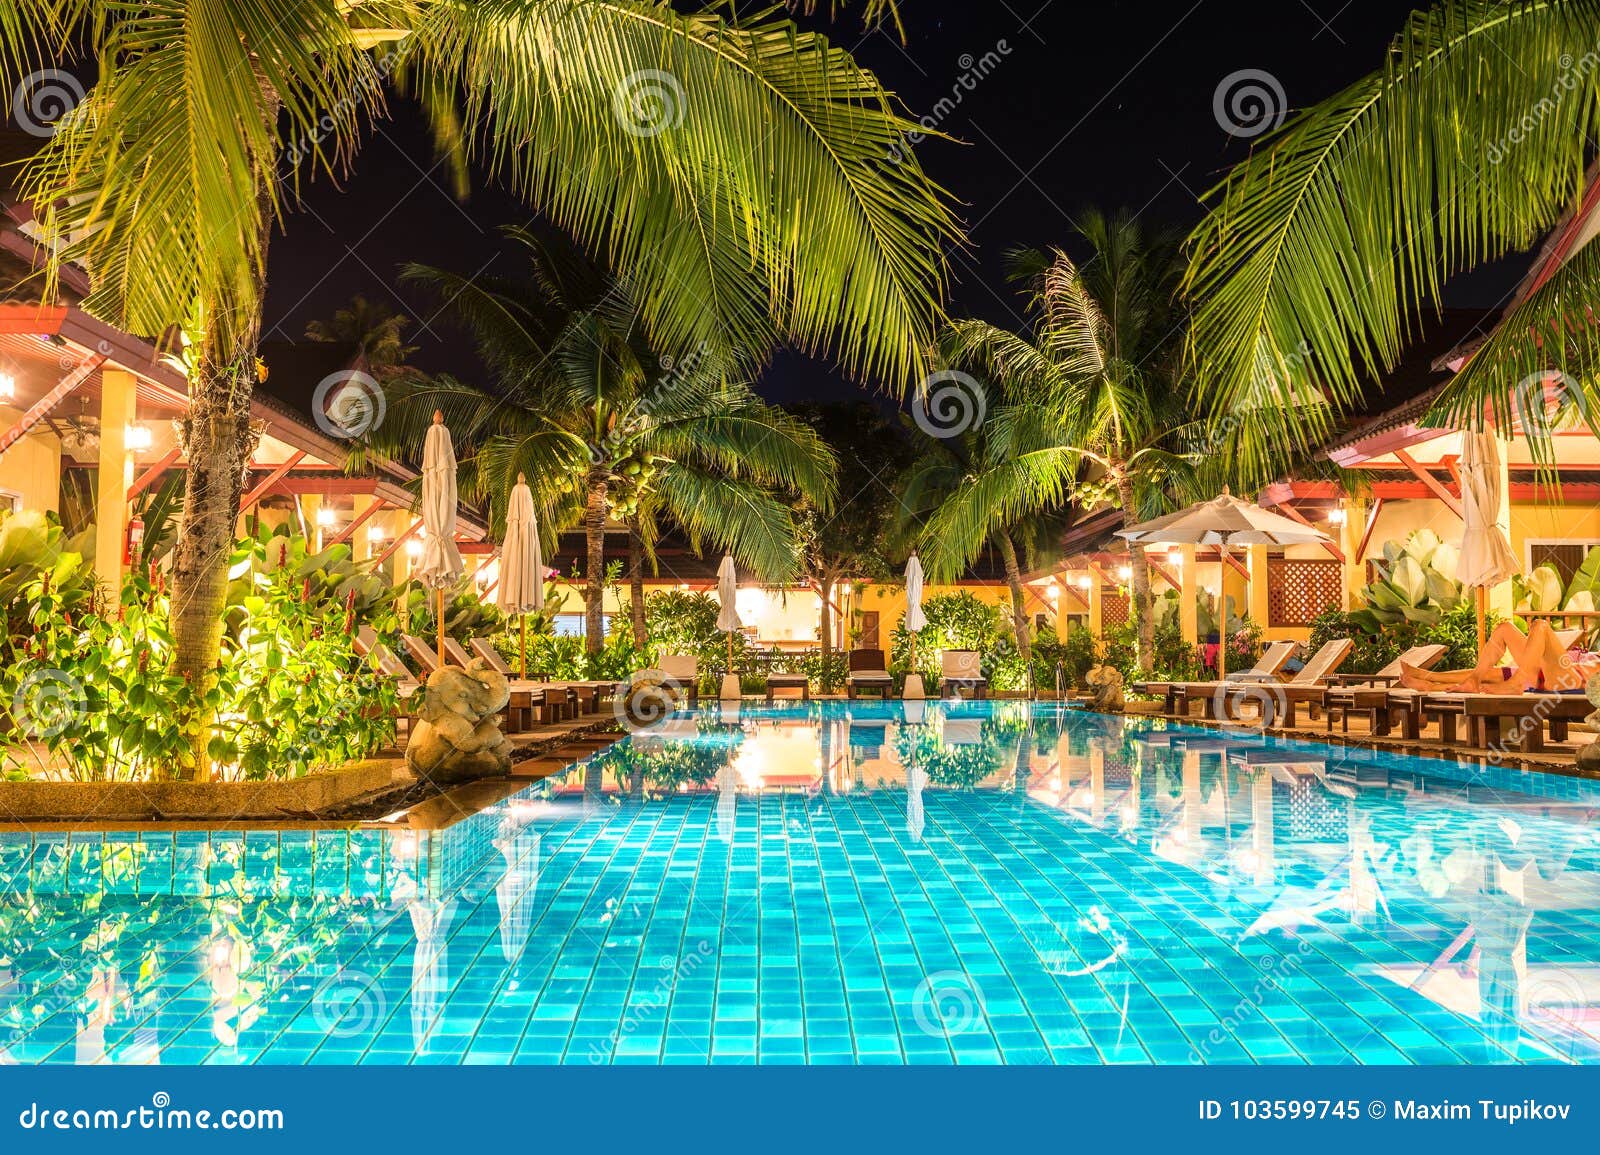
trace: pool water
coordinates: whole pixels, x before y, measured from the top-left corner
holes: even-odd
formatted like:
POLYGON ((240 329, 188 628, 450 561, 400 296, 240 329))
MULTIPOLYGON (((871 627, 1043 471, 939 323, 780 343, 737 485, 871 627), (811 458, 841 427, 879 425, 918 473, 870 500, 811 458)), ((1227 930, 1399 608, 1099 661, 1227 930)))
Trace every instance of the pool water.
POLYGON ((1437 1063, 1590 1062, 1600 1058, 1600 784, 1009 702, 944 704, 829 703, 686 712, 441 829, 412 829, 403 817, 357 829, 0 834, 0 1061, 26 1063, 1437 1063))

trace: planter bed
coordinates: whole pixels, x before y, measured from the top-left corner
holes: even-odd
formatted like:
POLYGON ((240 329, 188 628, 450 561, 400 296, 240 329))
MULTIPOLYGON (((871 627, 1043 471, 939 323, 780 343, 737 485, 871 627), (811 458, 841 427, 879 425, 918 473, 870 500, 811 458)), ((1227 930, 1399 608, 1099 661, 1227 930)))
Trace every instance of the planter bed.
POLYGON ((0 783, 0 824, 24 824, 43 821, 142 822, 173 820, 202 820, 213 822, 314 817, 349 806, 356 801, 393 790, 397 772, 404 773, 404 762, 396 758, 362 760, 336 770, 278 781, 208 783, 178 782, 69 782, 37 781, 0 783))

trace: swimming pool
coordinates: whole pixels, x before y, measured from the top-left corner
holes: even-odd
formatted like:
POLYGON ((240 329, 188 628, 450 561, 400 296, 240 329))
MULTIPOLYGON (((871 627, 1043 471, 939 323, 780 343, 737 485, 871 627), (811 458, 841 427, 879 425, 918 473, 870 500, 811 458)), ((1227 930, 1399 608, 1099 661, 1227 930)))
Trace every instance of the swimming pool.
POLYGON ((355 829, 0 834, 0 1063, 1428 1063, 1589 1062, 1600 1059, 1600 784, 1007 702, 928 705, 907 718, 900 703, 848 703, 701 709, 624 740, 552 778, 436 829, 401 829, 404 819, 355 829))

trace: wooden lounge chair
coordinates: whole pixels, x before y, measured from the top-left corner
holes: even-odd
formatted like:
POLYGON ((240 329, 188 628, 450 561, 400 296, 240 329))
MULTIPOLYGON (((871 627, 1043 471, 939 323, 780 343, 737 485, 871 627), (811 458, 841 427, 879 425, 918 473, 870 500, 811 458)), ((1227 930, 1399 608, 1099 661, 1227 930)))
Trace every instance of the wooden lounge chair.
POLYGON ((1524 752, 1539 752, 1545 749, 1546 727, 1553 740, 1566 741, 1570 722, 1584 719, 1593 708, 1584 694, 1530 692, 1521 694, 1459 693, 1423 694, 1419 705, 1422 724, 1435 719, 1439 724, 1441 742, 1449 746, 1457 742, 1457 719, 1464 721, 1468 746, 1481 749, 1509 749, 1517 746, 1524 752))
POLYGON ((887 671, 884 653, 881 649, 857 649, 850 652, 848 656, 847 697, 854 700, 862 690, 874 691, 887 700, 893 689, 893 678, 887 671))
POLYGON ((798 691, 798 696, 801 701, 809 701, 809 679, 804 673, 790 672, 769 672, 767 676, 765 698, 768 703, 772 703, 778 691, 798 691))
POLYGON ((981 699, 987 696, 988 683, 981 673, 979 652, 971 650, 943 650, 941 654, 941 670, 938 694, 941 698, 951 694, 959 696, 962 687, 971 687, 973 699, 981 699))
MULTIPOLYGON (((1274 682, 1279 680, 1283 669, 1298 647, 1298 643, 1291 641, 1277 641, 1269 644, 1253 667, 1247 670, 1228 674, 1227 683, 1274 682)), ((1190 704, 1197 700, 1201 702, 1203 717, 1214 717, 1214 705, 1220 682, 1171 683, 1165 687, 1165 711, 1170 714, 1188 716, 1190 704)))
POLYGON ((1282 717, 1274 722, 1280 727, 1293 727, 1296 723, 1296 712, 1298 704, 1306 704, 1314 718, 1321 707, 1329 682, 1353 651, 1354 643, 1348 639, 1334 639, 1324 644, 1284 685, 1282 717))
MULTIPOLYGON (((1402 674, 1404 666, 1429 670, 1441 660, 1448 648, 1437 643, 1410 648, 1393 661, 1372 674, 1335 675, 1320 704, 1325 716, 1327 729, 1331 734, 1336 717, 1340 722, 1342 732, 1348 733, 1350 716, 1355 715, 1367 716, 1370 734, 1386 735, 1391 731, 1393 716, 1390 689, 1402 674)), ((1409 710, 1412 706, 1411 695, 1405 694, 1394 700, 1398 708, 1409 710)))
POLYGON ((421 688, 421 682, 377 636, 371 626, 361 626, 353 642, 353 647, 358 655, 372 661, 380 672, 396 681, 401 699, 409 697, 421 688))
POLYGON ((692 704, 699 701, 699 675, 698 660, 694 655, 674 654, 662 656, 659 666, 661 671, 681 687, 685 698, 692 704))

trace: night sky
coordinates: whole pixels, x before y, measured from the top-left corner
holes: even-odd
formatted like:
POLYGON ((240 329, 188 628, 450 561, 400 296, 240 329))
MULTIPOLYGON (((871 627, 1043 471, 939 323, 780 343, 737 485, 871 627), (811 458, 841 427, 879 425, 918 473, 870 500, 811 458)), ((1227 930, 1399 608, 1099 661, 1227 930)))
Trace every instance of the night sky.
MULTIPOLYGON (((964 143, 929 140, 917 148, 926 168, 960 200, 972 247, 953 256, 952 313, 1018 325, 1015 296, 1003 281, 1002 256, 1012 245, 1068 244, 1072 214, 1086 205, 1134 210, 1146 223, 1187 228, 1199 215, 1198 198, 1251 143, 1222 129, 1212 108, 1220 81, 1241 69, 1262 70, 1278 80, 1291 110, 1318 101, 1376 67, 1413 5, 1375 0, 1313 0, 1073 3, 1068 0, 903 0, 906 44, 887 31, 864 32, 853 11, 828 24, 835 41, 847 45, 919 116, 959 90, 960 105, 938 126, 964 143), (973 75, 988 52, 992 67, 973 75)), ((310 319, 326 316, 358 292, 389 303, 419 321, 413 333, 424 369, 476 373, 466 338, 430 320, 433 308, 393 278, 401 261, 417 260, 463 271, 516 271, 498 243, 497 226, 532 219, 533 213, 493 187, 476 187, 467 203, 456 202, 414 110, 397 97, 342 188, 325 181, 314 187, 272 250, 268 322, 272 339, 299 339, 310 319)), ((759 384, 773 400, 830 399, 861 395, 826 363, 783 354, 759 384)), ((1494 306, 1508 279, 1491 274, 1454 291, 1451 303, 1494 306)))

